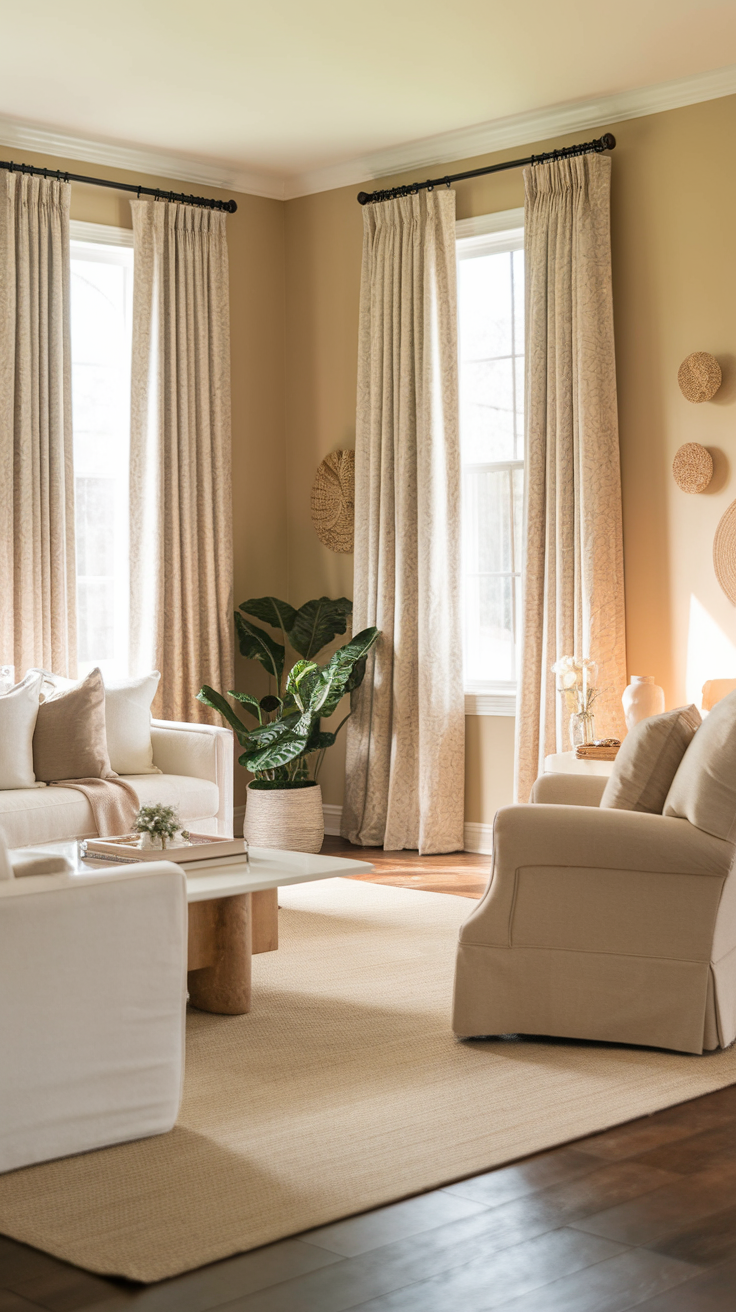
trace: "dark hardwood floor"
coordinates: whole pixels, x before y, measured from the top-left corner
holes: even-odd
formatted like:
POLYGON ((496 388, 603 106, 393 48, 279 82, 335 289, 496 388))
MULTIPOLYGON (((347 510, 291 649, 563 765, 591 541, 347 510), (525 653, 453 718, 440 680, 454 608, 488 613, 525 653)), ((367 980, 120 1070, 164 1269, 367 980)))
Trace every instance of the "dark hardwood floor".
MULTIPOLYGON (((137 1286, 117 1280, 99 1278, 0 1236, 0 1312, 134 1309, 138 1312, 333 1312, 481 1312, 499 1307, 514 1312, 623 1312, 632 1307, 648 1312, 733 1312, 736 1307, 736 1086, 441 1189, 227 1260, 155 1286, 137 1286)), ((368 849, 362 852, 377 868, 372 880, 478 898, 485 887, 489 858, 461 854, 430 858, 368 849)), ((325 851, 361 853, 336 839, 326 839, 325 851)))

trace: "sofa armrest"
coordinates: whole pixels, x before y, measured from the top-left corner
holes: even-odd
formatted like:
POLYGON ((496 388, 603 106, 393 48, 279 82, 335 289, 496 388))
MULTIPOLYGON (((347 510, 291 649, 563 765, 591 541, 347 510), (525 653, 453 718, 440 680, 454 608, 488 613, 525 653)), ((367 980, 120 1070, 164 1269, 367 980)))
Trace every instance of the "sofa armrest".
POLYGON ((234 736, 231 730, 223 727, 193 723, 153 720, 151 730, 154 765, 164 773, 206 779, 216 784, 219 791, 219 805, 216 819, 218 836, 233 837, 233 770, 234 736))
POLYGON ((598 807, 608 781, 606 777, 595 775, 552 773, 546 773, 539 776, 532 788, 530 800, 533 803, 598 807))

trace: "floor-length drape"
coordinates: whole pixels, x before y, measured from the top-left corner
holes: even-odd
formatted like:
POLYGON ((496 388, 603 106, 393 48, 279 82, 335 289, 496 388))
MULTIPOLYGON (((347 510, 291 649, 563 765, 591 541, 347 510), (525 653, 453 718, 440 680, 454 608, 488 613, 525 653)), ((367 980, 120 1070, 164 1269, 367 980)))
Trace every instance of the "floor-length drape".
POLYGON ((464 752, 464 710, 460 638, 459 555, 460 475, 459 463, 454 192, 442 190, 365 207, 360 321, 356 445, 354 631, 376 624, 382 632, 348 727, 346 795, 341 833, 352 842, 394 849, 418 848, 423 854, 463 848, 464 752))
POLYGON ((526 383, 525 557, 522 658, 517 717, 516 787, 518 800, 525 801, 547 753, 568 749, 567 720, 550 666, 563 655, 589 656, 598 663, 599 698, 594 707, 597 736, 624 732, 620 698, 626 683, 626 667, 621 495, 612 302, 609 199, 611 159, 607 156, 587 155, 525 169, 526 383))
POLYGON ((162 675, 155 711, 165 719, 192 721, 214 718, 195 698, 202 683, 224 691, 233 686, 232 611, 232 533, 228 262, 224 214, 174 202, 132 201, 135 260, 131 416, 131 672, 143 674, 157 667, 162 675))
POLYGON ((71 385, 69 205, 71 188, 68 183, 2 171, 0 180, 0 664, 12 664, 19 680, 29 667, 40 666, 66 676, 76 676, 76 603, 71 385))

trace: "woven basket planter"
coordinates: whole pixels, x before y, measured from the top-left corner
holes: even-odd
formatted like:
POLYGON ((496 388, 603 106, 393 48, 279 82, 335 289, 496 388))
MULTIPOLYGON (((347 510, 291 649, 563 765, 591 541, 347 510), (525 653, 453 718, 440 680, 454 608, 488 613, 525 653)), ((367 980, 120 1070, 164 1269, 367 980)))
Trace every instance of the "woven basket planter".
POLYGON ((315 853, 321 850, 324 834, 324 825, 321 788, 318 784, 311 787, 292 789, 254 789, 250 783, 247 789, 247 799, 243 833, 248 843, 252 846, 315 853))

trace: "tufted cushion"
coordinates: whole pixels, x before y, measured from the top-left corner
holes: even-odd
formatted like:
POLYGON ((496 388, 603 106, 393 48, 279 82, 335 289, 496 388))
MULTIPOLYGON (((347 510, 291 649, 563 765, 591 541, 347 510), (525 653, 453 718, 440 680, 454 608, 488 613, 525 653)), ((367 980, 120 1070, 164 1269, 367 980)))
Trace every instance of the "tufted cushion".
POLYGON ((619 751, 612 771, 600 802, 600 807, 661 814, 671 786, 682 760, 701 721, 700 714, 694 704, 647 718, 628 733, 619 751))

